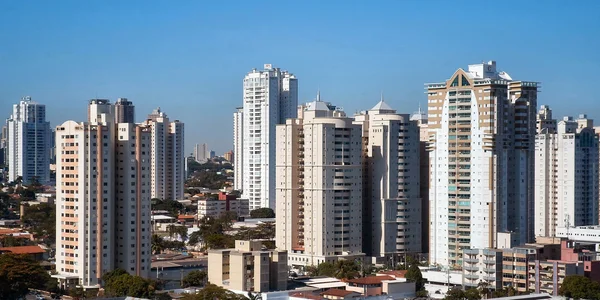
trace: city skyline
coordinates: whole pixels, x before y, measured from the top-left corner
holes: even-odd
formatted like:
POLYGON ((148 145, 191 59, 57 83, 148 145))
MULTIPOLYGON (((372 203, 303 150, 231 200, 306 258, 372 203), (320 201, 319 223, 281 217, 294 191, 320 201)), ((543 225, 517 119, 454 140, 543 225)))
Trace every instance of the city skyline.
POLYGON ((503 61, 503 70, 510 70, 517 78, 534 78, 545 85, 538 104, 551 105, 558 115, 577 115, 585 112, 593 119, 598 119, 600 105, 582 92, 599 78, 595 71, 600 65, 593 53, 600 41, 591 37, 600 33, 600 21, 592 15, 600 4, 592 1, 562 7, 557 0, 541 6, 534 3, 519 3, 522 12, 511 9, 508 2, 501 6, 482 3, 460 6, 442 2, 432 6, 416 2, 383 2, 379 5, 322 3, 318 5, 281 3, 248 7, 246 3, 235 4, 239 10, 193 3, 167 8, 150 5, 141 7, 132 2, 105 6, 79 5, 67 1, 52 5, 41 2, 33 8, 20 3, 10 3, 0 14, 0 28, 11 28, 10 32, 2 32, 7 47, 0 60, 4 67, 0 75, 0 111, 8 118, 10 105, 28 95, 48 106, 48 118, 52 128, 69 119, 83 119, 82 111, 90 98, 115 99, 123 96, 136 103, 139 119, 158 105, 194 129, 186 133, 187 146, 185 153, 190 154, 195 143, 206 142, 220 154, 233 149, 231 115, 242 99, 240 84, 247 70, 266 63, 284 67, 302 79, 299 89, 299 103, 308 103, 319 88, 326 99, 333 101, 350 113, 370 108, 362 103, 374 103, 382 90, 389 104, 401 111, 414 111, 427 103, 423 83, 435 78, 444 78, 455 66, 490 60, 503 61), (475 43, 467 43, 439 31, 452 21, 457 29, 478 28, 491 22, 500 25, 487 27, 488 34, 480 35, 475 43), (272 12, 294 8, 281 26, 271 27, 251 20, 254 10, 266 16, 272 12), (517 31, 528 37, 525 44, 489 47, 501 40, 508 40, 517 31), (261 47, 276 38, 281 47, 261 47), (491 8, 503 19, 489 19, 491 8), (456 13, 462 13, 470 18, 454 20, 456 13), (315 18, 314 22, 305 22, 306 14, 315 18), (95 44, 95 50, 89 50, 89 43, 95 44), (557 18, 569 22, 554 22, 557 18), (152 18, 152 27, 146 24, 152 18))

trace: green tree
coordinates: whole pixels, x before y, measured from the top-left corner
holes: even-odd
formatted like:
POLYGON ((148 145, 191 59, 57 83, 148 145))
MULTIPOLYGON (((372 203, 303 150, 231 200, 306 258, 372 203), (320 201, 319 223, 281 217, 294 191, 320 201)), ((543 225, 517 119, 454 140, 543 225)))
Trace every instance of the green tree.
POLYGON ((600 283, 592 281, 588 278, 580 275, 570 275, 564 278, 562 285, 561 284, 559 291, 559 295, 575 299, 600 299, 600 283))
POLYGON ((242 295, 239 295, 225 289, 216 285, 208 283, 202 290, 195 294, 187 294, 181 299, 186 300, 206 300, 210 299, 211 300, 215 299, 224 300, 247 300, 248 298, 242 295))
POLYGON ((17 238, 13 236, 9 235, 7 236, 2 237, 4 238, 0 238, 0 247, 12 247, 23 246, 27 246, 32 244, 31 241, 25 238, 17 238))
POLYGON ((198 244, 201 240, 201 232, 199 231, 194 231, 189 237, 188 244, 190 245, 194 245, 198 244))
POLYGON ((333 263, 327 262, 322 262, 324 263, 320 263, 317 267, 317 276, 322 276, 335 277, 336 273, 335 265, 333 263))
POLYGON ((481 299, 481 295, 478 289, 474 288, 470 288, 466 290, 463 290, 459 288, 454 288, 449 290, 444 299, 449 300, 477 300, 481 299))
POLYGON ((353 279, 359 277, 360 273, 360 264, 353 260, 337 260, 334 266, 335 270, 334 276, 339 279, 353 279))
POLYGON ((407 280, 415 282, 415 285, 416 291, 420 291, 424 288, 425 280, 424 280, 421 272, 416 263, 413 263, 408 269, 405 275, 405 277, 407 280))
POLYGON ((204 286, 205 283, 208 275, 206 271, 202 270, 194 270, 187 274, 183 279, 183 283, 182 287, 187 287, 194 286, 198 287, 200 286, 204 286))
POLYGON ((18 299, 25 296, 28 292, 29 288, 43 289, 50 278, 49 274, 35 261, 27 255, 17 254, 11 254, 9 253, 0 255, 0 295, 2 295, 2 299, 18 299))
POLYGON ((183 211, 184 211, 184 206, 180 202, 173 200, 163 200, 155 198, 153 199, 152 200, 151 209, 154 210, 163 210, 168 211, 170 216, 177 218, 178 215, 183 211))
POLYGON ((273 210, 269 208, 260 208, 258 209, 252 210, 250 213, 251 218, 274 218, 275 216, 275 214, 273 210))
POLYGON ((151 240, 151 250, 153 254, 158 254, 163 253, 161 252, 165 250, 164 244, 164 240, 161 237, 156 234, 153 234, 151 240))
POLYGON ((24 209, 24 213, 22 217, 22 221, 25 228, 32 231, 35 237, 38 238, 47 243, 52 243, 55 241, 56 215, 56 208, 55 204, 41 203, 37 205, 26 205, 24 209))
POLYGON ((108 296, 119 297, 126 296, 142 298, 151 298, 154 294, 156 284, 154 281, 137 276, 133 276, 121 269, 117 269, 104 275, 103 278, 105 290, 108 296))

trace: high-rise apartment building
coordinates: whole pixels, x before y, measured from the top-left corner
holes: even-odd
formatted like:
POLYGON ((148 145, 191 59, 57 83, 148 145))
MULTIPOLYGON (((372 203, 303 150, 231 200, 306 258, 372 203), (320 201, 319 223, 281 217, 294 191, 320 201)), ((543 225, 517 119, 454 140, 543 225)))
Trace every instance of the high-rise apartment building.
POLYGON ((286 119, 296 117, 297 109, 298 81, 294 75, 278 68, 274 68, 269 64, 265 64, 263 72, 255 69, 246 75, 243 82, 243 114, 242 143, 243 151, 236 153, 241 153, 242 165, 242 184, 243 198, 248 199, 252 210, 263 207, 275 208, 275 202, 275 129, 276 125, 285 123, 286 119))
POLYGON ((534 177, 534 158, 538 83, 513 80, 506 72, 498 72, 494 60, 486 63, 469 65, 468 70, 459 69, 445 82, 427 84, 428 100, 429 153, 430 165, 430 263, 445 266, 462 264, 462 249, 473 248, 495 248, 499 232, 510 232, 515 242, 522 244, 533 239, 534 177))
POLYGON ((13 111, 7 122, 8 133, 7 140, 8 177, 9 181, 14 181, 21 176, 23 183, 28 183, 35 179, 39 182, 46 183, 50 181, 50 173, 49 169, 50 161, 50 142, 51 134, 49 122, 46 121, 46 105, 32 101, 30 97, 25 97, 17 104, 13 105, 13 111))
POLYGON ((53 275, 63 288, 71 288, 76 286, 97 287, 102 285, 101 276, 107 272, 120 268, 134 275, 149 277, 151 252, 150 225, 150 130, 147 126, 130 123, 114 123, 114 108, 108 100, 92 99, 87 110, 90 112, 88 122, 67 121, 56 128, 57 162, 56 228, 56 267, 57 275, 53 275))
POLYGON ((350 259, 362 257, 362 217, 362 166, 361 157, 362 147, 361 126, 356 124, 341 111, 318 99, 303 107, 302 113, 298 118, 288 119, 285 124, 278 125, 276 131, 276 170, 275 190, 277 199, 276 212, 276 247, 288 251, 288 265, 300 269, 305 266, 317 265, 325 261, 331 262, 341 258, 350 259))
POLYGON ((170 121, 166 114, 158 108, 149 115, 147 121, 143 123, 151 128, 151 148, 150 152, 151 156, 151 192, 152 198, 167 199, 174 200, 179 199, 183 199, 185 176, 184 132, 184 124, 178 120, 170 121))
POLYGON ((537 119, 546 124, 539 127, 539 131, 536 138, 535 173, 535 236, 556 236, 557 227, 579 226, 586 225, 597 225, 599 221, 598 217, 599 173, 599 148, 598 137, 593 128, 592 121, 582 114, 577 120, 567 116, 559 122, 549 120, 546 116, 552 117, 549 107, 542 107, 537 119))
POLYGON ((368 233, 363 236, 363 248, 366 255, 381 263, 385 263, 391 260, 397 261, 397 256, 421 252, 422 221, 421 216, 422 203, 420 197, 420 175, 419 129, 416 121, 410 121, 410 114, 398 114, 383 99, 371 109, 355 115, 355 124, 362 124, 363 155, 364 163, 363 174, 363 232, 368 233))
POLYGON ((125 98, 118 98, 114 106, 115 112, 115 123, 135 123, 135 107, 132 102, 125 98))
POLYGON ((430 207, 429 199, 429 186, 430 182, 429 163, 429 155, 427 151, 428 135, 427 114, 421 110, 419 105, 419 110, 411 115, 410 121, 416 121, 419 128, 419 137, 420 181, 421 213, 422 226, 421 229, 422 234, 421 239, 421 253, 429 253, 429 205, 430 207))
POLYGON ((194 147, 194 158, 197 162, 202 163, 204 163, 208 161, 210 157, 210 151, 207 144, 203 143, 204 144, 196 144, 194 147))
POLYGON ((232 161, 234 169, 234 190, 242 190, 243 186, 243 146, 243 107, 238 107, 233 115, 233 136, 234 140, 233 142, 234 161, 232 161))

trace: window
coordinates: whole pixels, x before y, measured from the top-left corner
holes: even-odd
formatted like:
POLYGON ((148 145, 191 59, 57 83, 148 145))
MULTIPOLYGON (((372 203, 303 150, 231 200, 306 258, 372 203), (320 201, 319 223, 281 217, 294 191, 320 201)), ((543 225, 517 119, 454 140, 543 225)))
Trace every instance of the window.
POLYGON ((458 81, 458 77, 459 76, 455 77, 451 84, 451 87, 454 87, 459 85, 458 81))
POLYGON ((463 74, 462 76, 461 85, 464 86, 470 86, 469 82, 463 74))

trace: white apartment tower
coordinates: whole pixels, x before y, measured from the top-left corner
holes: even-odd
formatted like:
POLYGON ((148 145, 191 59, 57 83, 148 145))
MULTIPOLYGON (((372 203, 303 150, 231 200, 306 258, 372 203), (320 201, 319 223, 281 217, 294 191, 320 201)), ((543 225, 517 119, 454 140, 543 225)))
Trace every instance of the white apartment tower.
POLYGON ((429 157, 430 165, 430 263, 445 266, 462 265, 462 249, 475 248, 497 248, 499 233, 509 233, 515 243, 522 244, 533 240, 534 176, 534 158, 538 83, 513 80, 506 72, 497 72, 495 60, 485 63, 469 65, 468 70, 458 69, 446 82, 427 84, 428 100, 429 157))
POLYGON ((250 210, 264 207, 275 208, 275 202, 275 129, 276 125, 285 123, 286 118, 296 118, 297 108, 298 81, 294 75, 278 68, 274 68, 269 64, 265 64, 263 72, 255 69, 246 75, 243 82, 243 132, 242 139, 243 149, 241 153, 242 165, 242 184, 243 198, 249 199, 250 210))
POLYGON ((234 190, 243 190, 243 152, 244 154, 243 147, 243 107, 238 107, 233 115, 233 132, 234 142, 233 140, 234 148, 233 150, 234 154, 234 159, 233 163, 234 171, 234 190))
POLYGON ((49 122, 46 121, 46 105, 32 101, 30 97, 25 97, 18 104, 14 104, 12 114, 7 121, 7 142, 8 176, 10 181, 15 181, 18 177, 22 177, 22 183, 28 184, 32 179, 36 179, 41 183, 48 183, 50 179, 50 173, 49 168, 50 162, 51 132, 49 122))
POLYGON ((201 144, 196 144, 194 147, 194 158, 197 162, 202 163, 206 163, 210 158, 210 150, 208 149, 208 145, 205 143, 201 144))
POLYGON ((556 236, 557 227, 566 227, 598 224, 599 162, 599 148, 598 137, 593 128, 592 121, 582 114, 577 120, 567 116, 559 122, 552 122, 550 108, 543 106, 538 115, 538 120, 542 120, 547 126, 541 126, 536 138, 535 173, 535 236, 556 236))
POLYGON ((176 120, 171 122, 165 113, 158 107, 148 116, 148 120, 144 123, 151 128, 151 192, 152 198, 167 199, 172 200, 183 199, 185 175, 184 133, 184 124, 176 120))
POLYGON ((276 184, 275 188, 277 200, 276 211, 276 245, 279 250, 288 250, 288 265, 300 269, 305 266, 317 265, 326 261, 331 262, 341 258, 350 259, 362 257, 362 175, 361 152, 361 126, 353 124, 352 118, 347 118, 343 112, 319 100, 306 104, 301 118, 288 119, 285 124, 277 125, 276 170, 276 184))
POLYGON ((420 253, 422 236, 422 204, 420 196, 420 172, 419 129, 417 121, 410 121, 410 114, 398 114, 388 104, 384 102, 382 97, 381 101, 371 109, 360 113, 355 116, 355 124, 362 124, 363 154, 364 162, 363 177, 364 181, 363 192, 364 201, 363 232, 369 232, 363 238, 363 250, 376 261, 385 262, 396 260, 396 256, 408 253, 420 253))
POLYGON ((64 289, 79 286, 86 288, 102 286, 102 275, 119 267, 134 275, 149 277, 151 252, 150 225, 150 131, 148 127, 131 123, 115 123, 114 108, 108 100, 92 99, 89 105, 89 117, 88 122, 67 121, 56 128, 57 162, 57 189, 56 206, 57 210, 56 265, 57 274, 53 275, 64 289))

